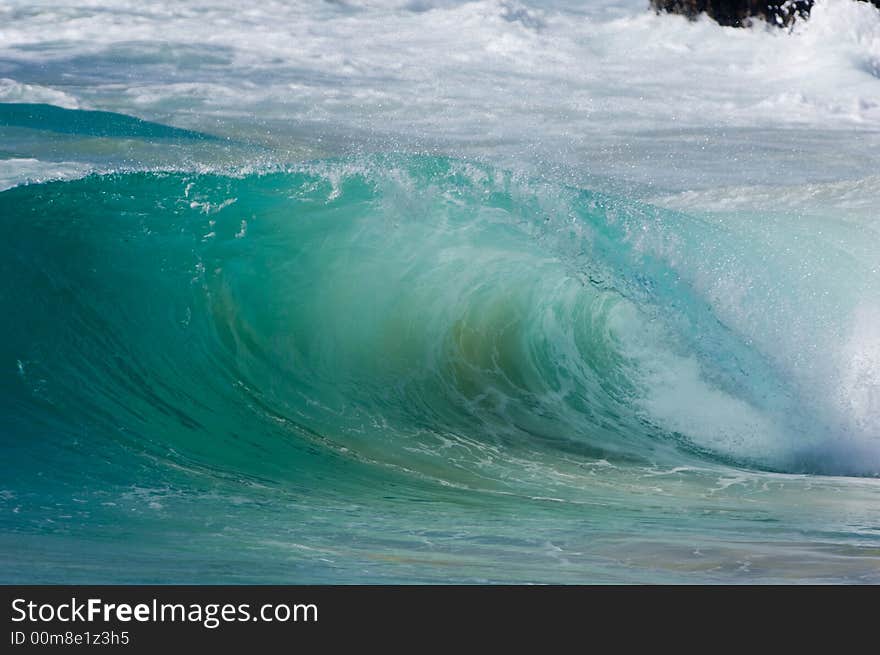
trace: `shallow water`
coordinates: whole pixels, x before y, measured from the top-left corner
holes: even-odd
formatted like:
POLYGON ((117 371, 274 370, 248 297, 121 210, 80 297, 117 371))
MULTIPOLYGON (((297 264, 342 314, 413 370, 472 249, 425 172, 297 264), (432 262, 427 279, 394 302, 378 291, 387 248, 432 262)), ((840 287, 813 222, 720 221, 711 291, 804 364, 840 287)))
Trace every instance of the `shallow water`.
POLYGON ((880 12, 866 3, 826 0, 790 32, 757 26, 743 31, 651 13, 638 1, 588 3, 445 2, 269 3, 242 12, 221 3, 6 4, 0 11, 0 298, 6 317, 0 342, 0 449, 0 580, 11 582, 880 582, 880 293, 877 151, 880 140, 880 12))

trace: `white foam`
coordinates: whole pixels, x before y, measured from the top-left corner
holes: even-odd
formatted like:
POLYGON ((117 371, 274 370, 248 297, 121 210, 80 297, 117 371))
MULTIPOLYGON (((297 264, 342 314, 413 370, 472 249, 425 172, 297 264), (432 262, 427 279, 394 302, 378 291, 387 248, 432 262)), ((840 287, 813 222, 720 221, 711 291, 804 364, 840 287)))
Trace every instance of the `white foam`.
POLYGON ((794 448, 792 437, 774 417, 708 381, 697 359, 693 357, 676 353, 674 348, 658 327, 647 323, 626 305, 620 305, 614 317, 613 329, 625 355, 633 360, 635 376, 642 386, 641 396, 633 400, 647 419, 667 431, 681 435, 695 445, 713 452, 742 460, 760 461, 765 464, 781 465, 794 448))
POLYGON ((80 103, 74 96, 56 89, 33 84, 21 83, 9 78, 0 78, 0 102, 13 103, 45 103, 71 109, 80 108, 80 103))
POLYGON ((455 150, 565 163, 585 172, 683 190, 766 180, 809 178, 842 179, 880 143, 880 14, 872 5, 851 0, 818 0, 811 20, 797 24, 792 33, 759 25, 749 29, 724 28, 707 19, 695 22, 649 11, 646 0, 589 3, 485 0, 475 2, 392 0, 357 3, 263 2, 242 9, 239 3, 217 0, 189 2, 113 0, 70 4, 11 0, 0 7, 0 61, 26 72, 39 65, 41 84, 68 89, 97 107, 159 118, 191 111, 236 118, 252 127, 254 116, 269 122, 273 135, 318 121, 326 132, 366 132, 384 142, 442 144, 455 150), (836 157, 828 157, 828 145, 816 146, 816 131, 835 133, 836 157))
POLYGON ((839 369, 841 373, 836 398, 845 420, 863 441, 867 441, 880 463, 880 299, 873 305, 865 305, 858 308, 853 316, 851 333, 840 353, 841 361, 839 369))
POLYGON ((880 204, 880 176, 870 175, 857 179, 848 179, 834 182, 804 183, 793 185, 772 185, 768 184, 691 190, 672 194, 646 197, 646 201, 655 205, 686 212, 708 212, 728 215, 766 213, 806 216, 831 221, 851 224, 868 233, 873 232, 880 240, 880 215, 876 212, 880 204))

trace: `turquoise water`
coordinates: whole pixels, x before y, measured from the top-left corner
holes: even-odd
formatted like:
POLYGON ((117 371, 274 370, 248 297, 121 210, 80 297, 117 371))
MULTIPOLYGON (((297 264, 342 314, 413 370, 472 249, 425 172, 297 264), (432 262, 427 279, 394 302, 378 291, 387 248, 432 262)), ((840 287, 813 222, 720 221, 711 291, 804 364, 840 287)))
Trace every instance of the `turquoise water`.
POLYGON ((880 86, 880 12, 867 2, 817 0, 810 19, 791 30, 730 29, 650 12, 646 1, 372 0, 361 3, 270 3, 243 9, 224 0, 72 3, 8 0, 0 15, 0 583, 292 583, 654 583, 880 582, 880 86))
POLYGON ((707 245, 733 238, 722 229, 686 215, 449 158, 395 155, 313 161, 298 167, 237 176, 171 172, 131 172, 22 186, 0 193, 4 312, 3 445, 3 578, 8 581, 581 581, 878 580, 877 481, 814 474, 874 475, 876 468, 828 419, 798 396, 803 392, 779 365, 720 322, 695 285, 694 274, 662 253, 668 242, 697 269, 704 264, 707 245))

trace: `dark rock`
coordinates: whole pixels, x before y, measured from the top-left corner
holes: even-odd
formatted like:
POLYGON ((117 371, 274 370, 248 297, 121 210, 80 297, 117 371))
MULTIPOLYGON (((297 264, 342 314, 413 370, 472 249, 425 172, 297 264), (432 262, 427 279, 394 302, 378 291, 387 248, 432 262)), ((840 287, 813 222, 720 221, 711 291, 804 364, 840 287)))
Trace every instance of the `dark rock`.
MULTIPOLYGON (((762 19, 768 23, 782 27, 791 25, 795 20, 808 18, 814 0, 650 0, 651 5, 658 11, 681 14, 694 19, 700 14, 705 13, 722 25, 739 27, 751 24, 755 18, 762 19)), ((880 9, 880 0, 865 0, 870 2, 880 9)))

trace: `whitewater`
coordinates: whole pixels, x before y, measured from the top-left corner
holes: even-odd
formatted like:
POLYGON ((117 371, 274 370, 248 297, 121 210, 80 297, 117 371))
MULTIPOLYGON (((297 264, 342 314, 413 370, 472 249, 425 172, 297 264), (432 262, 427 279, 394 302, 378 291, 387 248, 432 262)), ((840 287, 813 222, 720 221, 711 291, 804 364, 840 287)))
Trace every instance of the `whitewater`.
POLYGON ((855 0, 817 0, 810 19, 783 30, 758 23, 744 30, 652 12, 646 0, 267 2, 245 8, 231 2, 12 2, 0 12, 0 581, 37 583, 384 582, 880 582, 880 10, 855 0))

